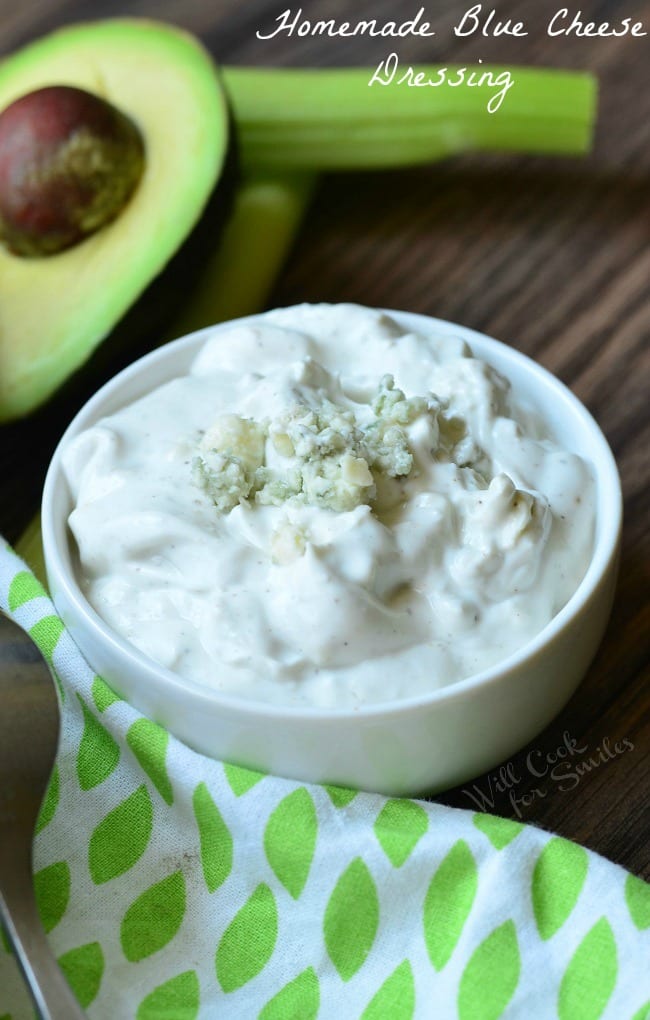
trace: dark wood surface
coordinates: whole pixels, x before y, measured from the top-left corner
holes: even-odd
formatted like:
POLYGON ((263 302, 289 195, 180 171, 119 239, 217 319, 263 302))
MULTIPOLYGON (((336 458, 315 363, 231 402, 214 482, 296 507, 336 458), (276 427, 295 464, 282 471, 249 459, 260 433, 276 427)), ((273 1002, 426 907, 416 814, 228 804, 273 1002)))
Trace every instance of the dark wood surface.
MULTIPOLYGON (((404 61, 463 63, 478 60, 593 70, 600 79, 600 113, 594 153, 586 160, 470 156, 417 170, 323 178, 288 265, 269 303, 348 300, 433 314, 482 330, 533 356, 567 383, 597 418, 617 457, 625 493, 625 523, 620 581, 612 619, 603 644, 580 689, 558 719, 512 762, 507 784, 499 792, 488 776, 438 799, 454 806, 473 807, 470 795, 493 797, 493 810, 551 829, 586 845, 639 874, 650 877, 650 720, 648 688, 648 598, 650 543, 648 538, 650 262, 650 39, 548 39, 544 28, 560 3, 535 0, 504 0, 496 6, 499 19, 527 20, 530 35, 521 39, 454 38, 450 29, 469 4, 438 0, 426 7, 437 37, 399 42, 404 61), (564 742, 572 739, 582 775, 563 784, 531 774, 526 756, 538 763, 564 742)), ((0 0, 0 52, 6 52, 43 31, 74 20, 121 14, 148 15, 168 19, 199 34, 221 62, 275 65, 376 65, 389 50, 384 39, 255 39, 256 29, 268 29, 286 5, 264 0, 142 0, 115 6, 102 0, 32 0, 20 5, 0 0)), ((0 429, 0 530, 13 541, 37 507, 45 463, 63 423, 42 418, 36 443, 34 425, 0 429)), ((304 17, 388 18, 413 16, 419 5, 379 0, 302 0, 304 17)), ((584 20, 643 19, 650 29, 650 3, 633 0, 580 0, 584 20)), ((31 659, 28 645, 9 645, 6 636, 2 658, 31 659)))

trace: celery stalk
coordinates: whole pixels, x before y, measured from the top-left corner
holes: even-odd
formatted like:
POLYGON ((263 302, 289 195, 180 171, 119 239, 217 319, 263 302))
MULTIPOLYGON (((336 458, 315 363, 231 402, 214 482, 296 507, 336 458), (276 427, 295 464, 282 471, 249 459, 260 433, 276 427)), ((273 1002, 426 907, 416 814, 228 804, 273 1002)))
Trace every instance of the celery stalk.
POLYGON ((16 553, 23 558, 42 584, 46 586, 46 575, 42 545, 40 512, 30 522, 15 544, 16 553))
POLYGON ((214 323, 256 312, 263 308, 286 258, 313 190, 314 178, 312 174, 295 173, 281 175, 247 175, 238 185, 232 212, 211 258, 201 270, 201 274, 178 320, 173 323, 170 336, 179 336, 214 323))
MULTIPOLYGON (((441 85, 435 88, 392 84, 367 86, 373 70, 290 70, 229 67, 222 69, 238 132, 244 166, 321 170, 391 167, 432 161, 455 153, 474 150, 537 153, 580 154, 589 150, 595 117, 597 92, 595 79, 587 74, 525 68, 478 67, 472 68, 478 76, 490 70, 495 77, 509 69, 513 83, 496 112, 488 113, 487 104, 498 88, 441 85)), ((438 67, 417 67, 413 69, 435 80, 438 67)))

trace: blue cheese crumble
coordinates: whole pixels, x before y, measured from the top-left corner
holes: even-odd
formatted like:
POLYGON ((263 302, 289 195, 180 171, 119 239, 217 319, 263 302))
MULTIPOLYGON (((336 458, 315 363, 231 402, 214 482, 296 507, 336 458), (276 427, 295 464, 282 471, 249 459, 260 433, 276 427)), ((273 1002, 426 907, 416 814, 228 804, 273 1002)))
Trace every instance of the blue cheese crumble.
POLYGON ((393 375, 386 374, 369 404, 373 417, 366 425, 350 410, 332 401, 320 389, 315 393, 316 405, 296 404, 276 418, 257 421, 230 414, 220 415, 200 440, 199 450, 192 463, 194 481, 207 492, 219 512, 228 514, 240 501, 253 500, 260 504, 279 506, 289 501, 345 512, 364 504, 372 507, 377 493, 376 479, 382 475, 391 478, 406 478, 413 469, 413 456, 405 427, 427 414, 434 422, 441 404, 434 398, 408 397, 395 385, 393 375), (266 463, 265 446, 269 440, 278 456, 275 467, 266 463))

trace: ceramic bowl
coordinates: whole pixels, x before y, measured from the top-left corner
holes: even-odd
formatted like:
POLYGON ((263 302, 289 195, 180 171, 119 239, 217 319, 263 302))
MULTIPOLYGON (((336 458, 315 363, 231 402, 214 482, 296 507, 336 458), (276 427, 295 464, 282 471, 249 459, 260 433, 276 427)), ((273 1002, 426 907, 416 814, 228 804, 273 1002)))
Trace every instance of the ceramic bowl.
POLYGON ((540 366, 506 345, 463 327, 413 314, 393 311, 388 312, 407 330, 435 326, 440 333, 464 337, 475 353, 508 378, 519 396, 527 399, 541 412, 559 442, 591 462, 596 481, 597 520, 593 555, 587 573, 570 601, 533 640, 498 665, 452 685, 412 698, 351 710, 327 710, 305 707, 282 707, 248 701, 188 682, 153 662, 110 629, 87 602, 75 577, 75 549, 66 521, 72 504, 61 466, 62 451, 78 432, 171 378, 184 373, 207 337, 231 324, 210 328, 166 345, 131 365, 99 390, 72 421, 54 454, 45 484, 42 511, 43 539, 48 581, 57 610, 92 667, 123 697, 194 749, 208 756, 303 781, 325 782, 396 795, 433 792, 460 784, 505 760, 539 733, 563 707, 587 670, 602 637, 610 611, 615 585, 622 516, 620 483, 612 452, 593 418, 565 386, 540 366))

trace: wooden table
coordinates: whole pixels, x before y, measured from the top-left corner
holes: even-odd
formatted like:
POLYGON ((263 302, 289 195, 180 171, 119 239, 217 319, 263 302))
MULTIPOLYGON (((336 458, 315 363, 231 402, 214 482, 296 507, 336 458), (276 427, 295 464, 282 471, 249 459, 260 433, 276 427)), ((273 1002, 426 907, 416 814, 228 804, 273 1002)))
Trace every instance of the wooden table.
MULTIPOLYGON (((623 479, 626 513, 620 581, 613 616, 601 648, 580 689, 557 720, 512 762, 504 784, 496 773, 438 798, 445 803, 467 808, 483 798, 485 807, 556 831, 586 845, 639 874, 650 877, 648 768, 650 764, 650 714, 648 710, 648 487, 650 432, 648 389, 650 305, 650 91, 648 84, 649 39, 548 38, 545 25, 560 5, 546 0, 502 0, 497 17, 527 21, 527 38, 454 38, 451 29, 470 4, 439 0, 426 6, 436 37, 399 41, 399 53, 405 62, 493 62, 547 65, 593 70, 601 81, 601 106, 595 151, 588 160, 468 157, 417 170, 324 178, 271 304, 305 301, 350 301, 413 310, 451 319, 498 337, 537 359, 567 383, 596 417, 612 445, 623 479), (562 783, 532 772, 566 740, 573 741, 582 774, 562 783)), ((269 30, 285 5, 263 0, 124 1, 119 12, 168 18, 199 34, 222 62, 279 65, 376 65, 395 44, 362 36, 346 40, 321 38, 256 40, 256 29, 269 30)), ((13 541, 37 507, 45 465, 65 421, 44 416, 37 423, 0 429, 0 530, 13 541)), ((21 5, 2 0, 0 7, 0 52, 64 22, 119 13, 112 4, 91 0, 37 0, 21 5)), ((420 0, 409 5, 380 0, 302 0, 305 18, 405 18, 415 15, 420 0)), ((584 20, 643 19, 650 30, 650 4, 637 0, 580 0, 584 20)), ((29 670, 29 644, 9 646, 5 630, 2 660, 12 659, 29 670)))

